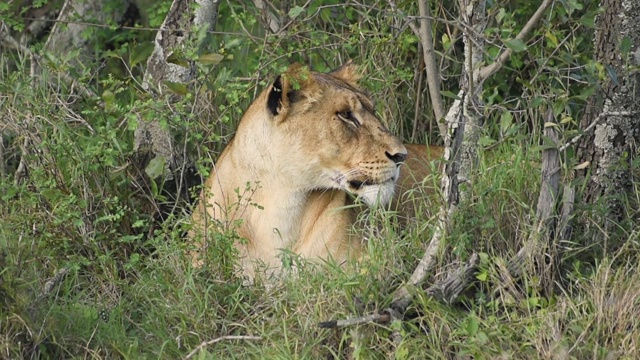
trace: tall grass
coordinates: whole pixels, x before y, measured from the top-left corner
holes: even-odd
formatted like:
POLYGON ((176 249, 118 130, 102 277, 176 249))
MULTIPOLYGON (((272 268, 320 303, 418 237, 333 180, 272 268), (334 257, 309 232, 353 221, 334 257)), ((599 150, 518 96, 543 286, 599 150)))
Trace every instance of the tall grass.
MULTIPOLYGON (((372 6, 358 14, 359 33, 351 32, 351 21, 331 22, 316 18, 292 24, 289 37, 277 37, 267 49, 226 34, 216 50, 235 56, 214 69, 201 68, 195 93, 207 97, 206 107, 194 109, 192 96, 170 105, 141 95, 130 77, 125 79, 100 74, 100 81, 91 82, 92 72, 78 74, 79 79, 100 90, 101 99, 78 98, 58 74, 68 70, 63 59, 51 58, 34 78, 27 58, 4 56, 0 58, 0 128, 3 142, 0 205, 0 359, 132 358, 184 358, 195 349, 194 359, 309 359, 332 358, 386 359, 635 359, 640 345, 640 278, 638 271, 640 231, 623 223, 619 233, 596 244, 582 244, 578 228, 570 242, 550 244, 543 264, 512 284, 504 284, 501 264, 516 253, 533 228, 531 221, 539 187, 540 129, 541 116, 524 111, 516 86, 530 99, 556 93, 546 87, 558 69, 550 68, 538 74, 534 83, 520 83, 528 71, 522 64, 524 53, 515 55, 507 76, 486 84, 487 126, 482 142, 492 148, 481 153, 470 201, 460 208, 452 230, 447 235, 430 283, 477 251, 482 259, 476 282, 454 305, 441 304, 418 291, 403 323, 363 325, 344 329, 319 329, 318 322, 376 312, 390 305, 392 292, 406 280, 423 254, 441 200, 438 194, 411 193, 418 216, 400 226, 392 213, 371 210, 356 223, 367 232, 367 254, 361 262, 342 267, 302 263, 298 270, 272 283, 247 286, 228 271, 234 261, 230 241, 222 241, 209 253, 210 267, 192 268, 184 239, 191 208, 183 203, 169 211, 162 207, 172 202, 159 184, 143 181, 144 176, 132 166, 135 123, 150 118, 160 118, 200 160, 198 167, 204 177, 254 94, 291 61, 304 61, 324 72, 355 54, 368 72, 364 82, 378 102, 378 110, 400 136, 419 142, 436 141, 427 103, 415 106, 416 99, 424 99, 425 88, 417 86, 416 70, 420 61, 416 38, 407 32, 397 32, 403 22, 372 6)), ((262 35, 252 15, 234 4, 236 13, 220 19, 224 29, 262 35)), ((449 69, 444 87, 454 91, 459 63, 454 44, 449 43, 442 62, 449 69)), ((577 49, 532 49, 533 57, 576 62, 586 55, 571 57, 561 52, 577 49)), ((569 115, 579 114, 580 100, 568 96, 579 90, 567 88, 561 97, 569 115)), ((424 180, 430 186, 439 184, 436 176, 424 180)), ((629 220, 637 216, 637 209, 627 209, 629 220)), ((577 18, 563 19, 573 27, 577 18)), ((579 208, 576 218, 588 217, 579 208)))

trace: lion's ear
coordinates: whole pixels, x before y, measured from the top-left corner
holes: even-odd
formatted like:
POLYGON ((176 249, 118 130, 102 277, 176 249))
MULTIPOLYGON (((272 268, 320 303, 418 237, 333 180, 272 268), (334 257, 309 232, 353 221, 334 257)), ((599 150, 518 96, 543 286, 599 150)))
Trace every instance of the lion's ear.
POLYGON ((267 106, 272 115, 281 119, 285 118, 290 109, 291 104, 299 99, 301 95, 305 97, 309 96, 317 86, 308 68, 298 63, 291 64, 286 72, 277 78, 271 87, 267 101, 267 106))
POLYGON ((288 101, 287 97, 283 95, 283 90, 287 91, 283 85, 287 85, 288 89, 288 84, 283 84, 283 78, 280 74, 273 83, 269 92, 267 102, 267 106, 272 115, 276 116, 280 114, 288 108, 288 101), (287 102, 286 104, 282 104, 283 100, 287 102))
POLYGON ((344 81, 355 87, 359 86, 357 85, 358 81, 363 77, 359 71, 357 65, 354 64, 352 60, 348 60, 346 63, 337 68, 330 72, 331 75, 344 81))

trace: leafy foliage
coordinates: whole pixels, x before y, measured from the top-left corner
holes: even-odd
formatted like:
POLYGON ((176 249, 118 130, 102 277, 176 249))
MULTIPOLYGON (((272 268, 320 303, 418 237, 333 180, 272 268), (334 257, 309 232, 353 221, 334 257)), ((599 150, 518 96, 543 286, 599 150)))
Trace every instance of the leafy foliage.
MULTIPOLYGON (((0 155, 0 358, 142 357, 179 358, 205 341, 225 335, 259 335, 261 340, 221 341, 200 351, 200 358, 425 358, 555 358, 609 358, 611 353, 631 354, 640 342, 637 262, 639 231, 622 229, 620 236, 626 245, 598 253, 600 261, 585 261, 575 252, 591 252, 589 248, 560 251, 573 244, 552 244, 550 253, 568 265, 553 271, 542 269, 495 295, 490 289, 503 281, 497 265, 516 252, 531 229, 540 149, 544 146, 542 109, 549 105, 559 119, 564 141, 578 132, 577 125, 587 98, 597 90, 597 80, 610 76, 592 57, 594 20, 599 11, 597 1, 557 1, 531 39, 524 41, 515 38, 541 1, 492 1, 488 7, 486 64, 492 62, 506 46, 514 51, 503 70, 484 83, 485 125, 481 144, 488 149, 481 159, 470 204, 463 211, 449 235, 434 280, 451 264, 466 259, 472 250, 482 252, 483 261, 477 284, 457 306, 443 306, 420 294, 412 308, 413 319, 402 324, 373 325, 351 330, 318 330, 317 322, 382 309, 391 302, 388 294, 404 280, 420 258, 439 202, 416 197, 424 210, 415 223, 400 230, 385 213, 361 220, 369 232, 369 258, 359 264, 319 271, 294 256, 283 257, 298 265, 299 272, 273 285, 246 286, 234 275, 236 235, 231 227, 216 235, 204 269, 192 269, 183 240, 190 207, 188 199, 177 200, 155 179, 164 166, 160 157, 143 171, 135 167, 134 134, 143 120, 159 119, 189 154, 196 154, 198 171, 205 177, 253 97, 293 61, 325 72, 352 58, 366 70, 364 84, 378 101, 377 109, 393 130, 409 142, 438 143, 437 125, 433 124, 419 40, 405 25, 418 10, 414 2, 398 1, 398 12, 385 2, 277 1, 268 9, 279 21, 280 33, 271 35, 261 13, 249 2, 221 2, 216 34, 198 33, 193 42, 209 41, 210 48, 199 54, 195 46, 174 52, 170 61, 177 64, 195 61, 198 77, 192 84, 166 83, 169 92, 156 99, 141 87, 154 33, 133 27, 160 27, 171 2, 136 1, 139 14, 129 28, 91 27, 85 35, 91 40, 96 62, 74 66, 79 50, 64 54, 46 53, 43 36, 29 36, 30 14, 43 7, 60 9, 61 1, 0 3, 0 18, 13 38, 25 37, 29 50, 0 47, 0 126, 2 145, 0 155), (89 88, 96 96, 82 95, 77 86, 89 88), (394 332, 403 335, 400 344, 389 340, 394 332)), ((458 11, 452 2, 430 2, 445 99, 449 103, 456 95, 463 61, 461 29, 455 26, 458 11)), ((563 166, 575 166, 570 151, 563 166)))

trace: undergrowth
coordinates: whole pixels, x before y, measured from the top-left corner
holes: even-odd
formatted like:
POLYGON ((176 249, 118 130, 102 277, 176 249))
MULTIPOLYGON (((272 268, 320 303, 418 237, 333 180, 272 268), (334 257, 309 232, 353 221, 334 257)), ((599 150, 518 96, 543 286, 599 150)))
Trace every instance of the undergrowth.
MULTIPOLYGON (((378 102, 378 111, 407 142, 437 142, 428 105, 415 103, 426 96, 424 88, 416 87, 415 65, 421 63, 417 38, 408 32, 397 32, 397 20, 372 7, 361 7, 356 15, 348 12, 338 21, 329 21, 332 7, 310 10, 288 29, 292 36, 278 38, 271 48, 260 48, 251 37, 233 37, 235 30, 263 36, 256 18, 241 5, 228 6, 219 22, 227 31, 213 47, 226 58, 217 68, 199 64, 196 90, 171 105, 143 94, 138 85, 148 44, 127 43, 104 56, 128 70, 123 77, 102 74, 96 82, 90 69, 78 70, 78 80, 99 90, 97 98, 79 98, 59 75, 68 70, 68 59, 51 57, 42 66, 42 75, 33 78, 26 57, 0 57, 0 103, 2 155, 0 194, 0 359, 126 358, 184 358, 196 348, 196 359, 318 359, 322 358, 401 359, 635 359, 640 345, 640 277, 638 273, 640 233, 633 224, 638 209, 627 209, 626 222, 611 237, 590 235, 595 243, 583 243, 579 227, 570 240, 549 244, 545 261, 519 281, 505 284, 503 264, 518 251, 534 228, 533 219, 539 187, 542 115, 526 110, 546 101, 565 118, 566 136, 570 136, 585 99, 594 89, 580 82, 555 81, 579 67, 587 84, 596 66, 588 60, 589 45, 580 32, 594 15, 589 1, 583 12, 570 13, 556 7, 540 37, 543 46, 512 56, 508 74, 486 82, 486 128, 480 141, 483 146, 470 196, 445 239, 437 265, 427 283, 433 282, 477 251, 482 261, 473 286, 453 305, 440 304, 419 291, 408 311, 409 319, 401 323, 364 325, 342 329, 320 329, 319 322, 373 313, 390 305, 393 291, 406 281, 425 251, 442 197, 411 193, 419 215, 400 228, 393 214, 373 211, 358 221, 367 233, 367 254, 361 263, 344 266, 307 264, 300 258, 298 271, 274 283, 247 285, 233 274, 233 237, 222 233, 209 253, 207 268, 192 268, 185 239, 191 206, 187 198, 177 205, 163 189, 135 169, 134 133, 139 120, 160 119, 199 160, 195 167, 205 177, 247 105, 261 88, 292 61, 302 61, 324 72, 353 56, 369 71, 363 82, 378 102), (532 77, 531 63, 544 60, 546 65, 532 77), (204 108, 193 108, 195 94, 206 99, 204 108), (556 39, 571 35, 570 41, 559 46, 556 39)), ((444 80, 448 102, 453 100, 461 65, 452 32, 441 32, 442 64, 451 70, 444 80)), ((501 17, 487 32, 512 33, 533 5, 523 5, 501 17)), ((578 208, 575 217, 597 229, 600 223, 586 208, 578 208)), ((153 24, 164 17, 153 12, 153 24)), ((436 176, 424 181, 438 185, 436 176)), ((491 47, 488 58, 499 50, 491 47)))

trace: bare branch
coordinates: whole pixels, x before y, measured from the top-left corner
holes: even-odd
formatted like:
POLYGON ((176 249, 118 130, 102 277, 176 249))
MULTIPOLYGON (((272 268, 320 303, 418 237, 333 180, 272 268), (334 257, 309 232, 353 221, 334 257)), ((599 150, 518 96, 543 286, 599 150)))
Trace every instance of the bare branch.
MULTIPOLYGON (((447 161, 442 180, 444 203, 440 208, 438 215, 438 221, 434 228, 434 232, 425 253, 406 284, 397 290, 394 295, 394 303, 405 301, 411 298, 411 288, 424 281, 424 280, 435 264, 436 256, 446 229, 448 228, 451 216, 457 202, 457 164, 452 159, 451 147, 447 146, 444 156, 445 161, 447 161)), ((461 123, 460 118, 462 114, 461 105, 462 101, 456 100, 449 110, 445 119, 449 127, 455 128, 461 123)), ((459 146, 460 137, 452 139, 455 146, 459 146)), ((455 132, 461 135, 463 132, 455 132)))
MULTIPOLYGON (((438 68, 433 44, 432 27, 432 18, 429 13, 428 6, 425 0, 418 0, 420 16, 420 26, 419 28, 412 22, 407 23, 410 28, 419 39, 423 50, 423 58, 427 75, 427 81, 429 85, 429 91, 434 113, 441 137, 444 138, 448 129, 443 119, 445 115, 444 102, 440 93, 440 73, 438 68)), ((399 12, 394 0, 388 0, 388 2, 394 12, 399 12)))
POLYGON ((262 14, 264 18, 267 25, 268 29, 271 33, 276 34, 281 30, 281 25, 278 17, 271 12, 266 5, 264 0, 252 0, 255 6, 262 14))
MULTIPOLYGON (((512 52, 511 48, 505 48, 503 52, 499 55, 493 63, 484 67, 479 70, 477 79, 480 83, 499 70, 503 66, 507 59, 511 56, 512 52)), ((523 40, 532 32, 535 26, 546 10, 555 0, 544 0, 543 2, 516 37, 516 39, 523 40)))
POLYGON ((215 339, 203 342, 199 345, 184 358, 184 360, 188 360, 196 354, 205 347, 216 343, 221 341, 230 340, 262 340, 262 337, 258 336, 240 336, 228 335, 226 336, 219 337, 215 339))
MULTIPOLYGON (((414 23, 410 21, 408 24, 407 24, 414 34, 419 38, 420 38, 420 32, 418 28, 414 23)), ((397 13, 402 14, 403 16, 407 16, 406 15, 401 13, 397 7, 397 6, 394 0, 388 0, 388 2, 393 11, 397 13)))
POLYGON ((441 137, 445 138, 447 130, 446 124, 443 120, 445 114, 444 103, 440 91, 440 73, 437 64, 433 41, 432 30, 432 25, 428 7, 426 0, 418 0, 420 16, 421 16, 419 33, 423 51, 423 55, 429 88, 429 92, 432 103, 434 113, 438 126, 441 137))
MULTIPOLYGON (((450 272, 443 280, 437 282, 424 291, 426 295, 446 304, 451 304, 457 299, 461 292, 467 288, 473 280, 475 272, 479 263, 479 256, 474 253, 466 263, 450 272)), ((404 314, 411 301, 411 297, 407 296, 398 301, 394 301, 389 308, 379 313, 349 319, 328 321, 319 323, 319 327, 324 328, 338 328, 375 322, 383 324, 389 323, 395 320, 402 320, 404 314)))
POLYGON ((635 112, 625 112, 627 111, 622 112, 618 111, 619 112, 604 112, 600 114, 594 119, 592 123, 585 128, 582 133, 576 135, 576 136, 559 148, 559 152, 565 151, 568 147, 576 144, 584 135, 588 133, 602 120, 607 117, 612 116, 617 116, 626 117, 635 116, 638 114, 635 112))
MULTIPOLYGON (((524 266, 528 263, 527 259, 539 255, 540 251, 549 243, 552 230, 554 226, 555 211, 555 207, 558 197, 560 177, 560 163, 559 152, 557 148, 548 148, 543 151, 541 173, 542 181, 536 211, 536 217, 534 220, 537 224, 536 228, 532 230, 527 241, 517 254, 510 260, 507 267, 509 275, 514 278, 521 277, 524 266)), ((547 125, 544 130, 544 135, 556 144, 558 143, 559 137, 552 109, 547 110, 547 125)))

